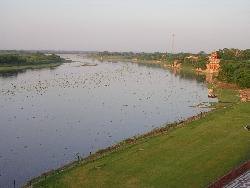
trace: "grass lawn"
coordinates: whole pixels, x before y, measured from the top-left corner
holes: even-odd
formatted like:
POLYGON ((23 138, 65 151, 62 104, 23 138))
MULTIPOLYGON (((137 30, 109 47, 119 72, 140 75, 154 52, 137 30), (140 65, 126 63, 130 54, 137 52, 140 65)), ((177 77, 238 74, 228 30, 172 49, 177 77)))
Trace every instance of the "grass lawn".
POLYGON ((56 173, 53 173, 46 178, 42 177, 37 180, 33 183, 33 187, 64 188, 84 188, 101 187, 105 188, 134 187, 152 188, 155 187, 188 188, 205 187, 212 182, 233 168, 250 159, 250 133, 243 128, 243 125, 250 124, 250 103, 241 103, 238 98, 237 93, 231 90, 223 89, 217 89, 221 103, 217 104, 217 109, 200 119, 186 124, 186 126, 173 128, 168 131, 153 137, 139 138, 135 144, 128 144, 93 161, 83 162, 72 167, 56 173))

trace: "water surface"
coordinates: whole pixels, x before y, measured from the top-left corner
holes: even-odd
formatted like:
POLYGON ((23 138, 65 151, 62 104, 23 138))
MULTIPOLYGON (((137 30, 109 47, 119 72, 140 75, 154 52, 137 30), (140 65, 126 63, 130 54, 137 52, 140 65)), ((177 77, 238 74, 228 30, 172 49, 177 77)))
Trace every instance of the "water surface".
POLYGON ((109 62, 95 62, 98 66, 79 66, 85 62, 94 63, 81 55, 62 55, 78 62, 65 64, 53 69, 30 70, 0 75, 0 188, 13 187, 13 179, 18 187, 31 178, 49 170, 62 166, 76 159, 78 155, 85 157, 91 152, 104 148, 129 137, 147 132, 164 124, 180 120, 208 110, 209 109, 190 107, 203 102, 206 103, 211 101, 207 96, 207 87, 202 78, 198 79, 192 75, 176 74, 158 67, 141 66, 137 64, 120 62, 115 63, 109 62))

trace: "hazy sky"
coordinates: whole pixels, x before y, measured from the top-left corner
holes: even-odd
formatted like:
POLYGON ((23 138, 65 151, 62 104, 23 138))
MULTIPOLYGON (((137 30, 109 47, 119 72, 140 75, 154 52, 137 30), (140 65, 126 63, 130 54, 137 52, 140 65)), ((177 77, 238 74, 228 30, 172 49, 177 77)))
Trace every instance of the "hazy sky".
POLYGON ((89 50, 130 51, 171 51, 171 35, 175 32, 175 52, 186 51, 197 52, 203 50, 208 52, 215 49, 227 47, 242 48, 250 48, 250 0, 0 0, 0 49, 33 49, 78 50, 89 50))

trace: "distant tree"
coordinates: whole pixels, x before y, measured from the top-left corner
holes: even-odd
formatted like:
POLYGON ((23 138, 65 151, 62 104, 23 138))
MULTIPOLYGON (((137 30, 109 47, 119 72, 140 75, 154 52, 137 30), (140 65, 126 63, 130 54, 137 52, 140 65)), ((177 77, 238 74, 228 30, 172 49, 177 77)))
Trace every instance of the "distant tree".
POLYGON ((203 51, 201 51, 197 54, 200 55, 205 55, 207 54, 203 51))

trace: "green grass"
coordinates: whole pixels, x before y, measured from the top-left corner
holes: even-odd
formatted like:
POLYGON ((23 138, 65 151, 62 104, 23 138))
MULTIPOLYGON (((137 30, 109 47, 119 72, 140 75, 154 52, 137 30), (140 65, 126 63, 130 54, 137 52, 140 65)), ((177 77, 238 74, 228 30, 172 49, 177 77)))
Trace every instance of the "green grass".
POLYGON ((42 177, 35 181, 32 187, 57 188, 78 188, 104 187, 102 188, 137 187, 149 188, 158 187, 169 187, 173 188, 178 187, 192 188, 201 187, 205 187, 210 183, 220 177, 233 168, 250 159, 250 133, 243 128, 243 125, 249 124, 250 120, 250 103, 243 103, 239 102, 238 94, 232 90, 220 89, 216 88, 221 102, 214 111, 209 113, 204 117, 198 120, 193 121, 185 126, 173 128, 166 132, 160 135, 151 137, 142 137, 134 144, 128 144, 95 160, 81 163, 71 168, 67 168, 57 173, 53 173, 46 178, 42 177))

